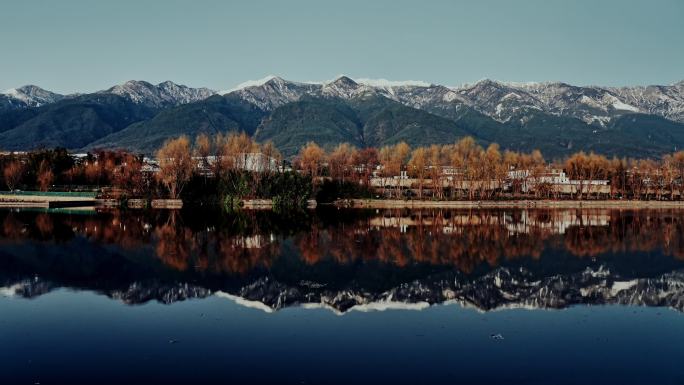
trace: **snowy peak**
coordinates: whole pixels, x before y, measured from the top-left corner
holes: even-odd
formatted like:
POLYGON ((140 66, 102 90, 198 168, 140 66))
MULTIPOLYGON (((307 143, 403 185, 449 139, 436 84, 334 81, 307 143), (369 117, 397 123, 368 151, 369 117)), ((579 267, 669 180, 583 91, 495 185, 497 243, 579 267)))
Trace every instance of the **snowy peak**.
POLYGON ((262 84, 265 84, 274 87, 279 87, 284 85, 289 82, 278 76, 272 76, 271 78, 262 84))
MULTIPOLYGON (((559 116, 576 118, 590 124, 607 125, 611 120, 626 114, 639 113, 655 115, 678 122, 684 122, 684 80, 670 85, 622 87, 577 86, 561 82, 529 82, 523 83, 507 82, 485 79, 458 87, 450 87, 417 81, 392 81, 384 79, 356 79, 342 75, 331 81, 319 82, 293 82, 272 74, 261 79, 244 82, 233 89, 219 94, 232 94, 269 112, 285 104, 299 100, 304 96, 349 99, 371 96, 382 96, 411 107, 434 112, 456 111, 462 107, 468 107, 501 122, 536 111, 559 116)), ((99 92, 119 95, 137 103, 156 108, 166 108, 204 100, 218 92, 206 88, 192 88, 167 81, 155 85, 145 81, 132 80, 99 92)), ((28 85, 0 93, 0 110, 37 107, 56 102, 68 96, 57 94, 32 85, 28 85)))
POLYGON ((321 88, 320 84, 301 83, 288 81, 276 76, 272 76, 262 79, 266 81, 254 81, 246 82, 247 86, 236 90, 229 93, 253 104, 266 111, 270 111, 285 104, 299 100, 304 95, 317 93, 321 88))
POLYGON ((540 102, 533 95, 522 88, 518 88, 499 82, 488 79, 484 79, 471 86, 468 86, 456 91, 462 96, 465 103, 475 108, 481 112, 499 121, 506 121, 521 110, 530 109, 540 109, 540 102))
POLYGON ((416 81, 396 82, 385 80, 360 79, 355 80, 347 76, 340 76, 333 81, 318 83, 301 83, 288 81, 272 75, 259 81, 247 82, 245 87, 232 92, 238 96, 268 111, 287 103, 299 100, 304 95, 319 97, 334 97, 348 99, 372 95, 380 95, 412 107, 432 111, 450 111, 465 106, 472 108, 500 122, 505 122, 514 117, 536 111, 579 119, 590 124, 604 125, 619 116, 630 113, 644 113, 653 114, 684 123, 684 81, 671 86, 658 86, 613 88, 589 86, 575 86, 561 82, 537 82, 515 83, 486 79, 459 87, 449 87, 416 81))
POLYGON ((126 98, 136 103, 145 104, 154 107, 164 107, 175 106, 203 100, 215 94, 216 92, 206 88, 192 88, 167 81, 154 85, 148 82, 131 80, 101 92, 112 93, 126 98))
POLYGON ((39 107, 43 105, 53 103, 65 97, 59 94, 48 91, 40 87, 33 85, 26 85, 21 87, 8 90, 3 92, 3 96, 8 100, 8 102, 17 104, 17 108, 24 107, 39 107))
POLYGON ((357 83, 357 82, 346 76, 341 76, 331 82, 323 84, 320 91, 322 95, 327 96, 348 99, 360 96, 364 94, 373 94, 378 91, 373 87, 357 83))
POLYGON ((273 75, 269 75, 263 78, 255 80, 250 80, 243 82, 232 88, 227 90, 217 92, 222 95, 228 94, 232 92, 244 89, 250 87, 262 86, 269 81, 277 77, 277 76, 273 75))
POLYGON ((335 86, 347 88, 354 88, 358 87, 358 83, 346 76, 342 75, 336 79, 332 82, 329 84, 334 84, 335 86))

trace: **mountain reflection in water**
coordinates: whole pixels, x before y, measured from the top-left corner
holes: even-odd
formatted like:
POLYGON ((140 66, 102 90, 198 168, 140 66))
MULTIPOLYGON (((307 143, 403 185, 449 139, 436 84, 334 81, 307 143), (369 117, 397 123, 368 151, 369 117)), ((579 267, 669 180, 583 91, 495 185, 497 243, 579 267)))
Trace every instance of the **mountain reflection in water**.
POLYGON ((0 211, 0 294, 31 298, 61 287, 94 291, 133 305, 153 300, 166 303, 214 295, 230 298, 238 303, 270 311, 290 306, 325 307, 337 312, 397 308, 420 309, 436 303, 455 302, 485 310, 509 307, 560 308, 575 304, 627 304, 670 307, 684 311, 684 210, 397 210, 375 211, 321 209, 315 212, 280 215, 267 211, 221 214, 218 210, 167 211, 135 212, 105 211, 89 215, 24 211, 0 211))

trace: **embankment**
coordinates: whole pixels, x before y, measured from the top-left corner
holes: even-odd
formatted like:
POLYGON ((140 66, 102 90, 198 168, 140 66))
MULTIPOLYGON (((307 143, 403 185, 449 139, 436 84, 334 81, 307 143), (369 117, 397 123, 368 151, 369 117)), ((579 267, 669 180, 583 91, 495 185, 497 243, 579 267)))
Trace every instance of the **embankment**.
POLYGON ((684 201, 655 201, 633 200, 512 200, 490 201, 434 201, 400 200, 356 199, 335 201, 335 205, 342 207, 365 208, 619 208, 628 209, 651 208, 680 208, 684 209, 684 201))

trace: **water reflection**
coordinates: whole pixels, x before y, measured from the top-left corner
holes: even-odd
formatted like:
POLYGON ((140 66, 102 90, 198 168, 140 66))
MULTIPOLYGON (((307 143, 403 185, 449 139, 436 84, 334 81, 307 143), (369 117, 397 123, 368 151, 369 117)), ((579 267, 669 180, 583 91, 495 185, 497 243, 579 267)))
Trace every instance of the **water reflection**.
POLYGON ((167 211, 135 212, 107 211, 90 214, 0 211, 0 294, 34 297, 60 286, 95 291, 131 304, 155 300, 167 303, 217 294, 243 304, 269 310, 296 305, 329 307, 337 312, 356 310, 380 310, 394 307, 420 309, 435 303, 453 301, 485 310, 508 307, 560 308, 575 304, 598 304, 613 303, 672 307, 684 311, 684 210, 411 210, 363 211, 326 209, 284 216, 269 212, 247 212, 231 215, 194 209, 181 212, 167 211))

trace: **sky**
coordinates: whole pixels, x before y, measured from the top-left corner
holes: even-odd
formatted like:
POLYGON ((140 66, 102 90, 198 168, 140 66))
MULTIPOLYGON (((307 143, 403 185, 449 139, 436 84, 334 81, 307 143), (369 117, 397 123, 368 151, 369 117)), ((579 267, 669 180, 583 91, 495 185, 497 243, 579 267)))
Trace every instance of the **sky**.
POLYGON ((323 81, 345 74, 353 78, 381 78, 393 80, 419 80, 439 84, 456 86, 486 78, 504 81, 562 81, 579 85, 629 85, 670 84, 684 79, 684 1, 680 0, 528 0, 433 1, 369 0, 327 1, 323 0, 177 1, 127 0, 107 1, 75 0, 0 0, 0 91, 30 83, 61 93, 97 91, 133 79, 156 83, 169 80, 185 85, 220 90, 230 89, 245 81, 275 75, 294 81, 323 81))

